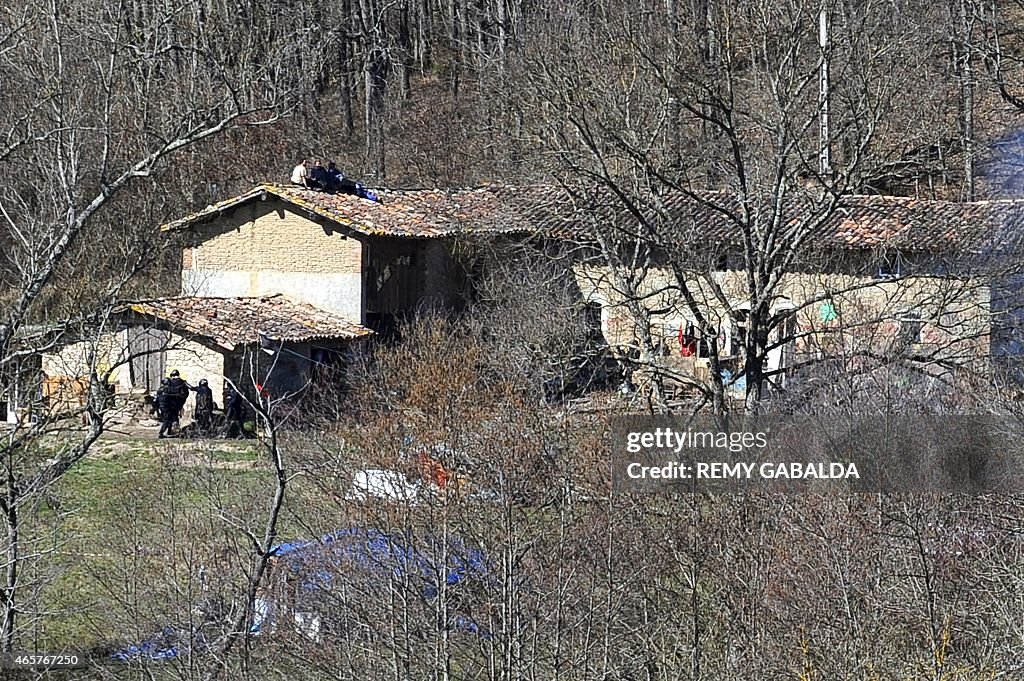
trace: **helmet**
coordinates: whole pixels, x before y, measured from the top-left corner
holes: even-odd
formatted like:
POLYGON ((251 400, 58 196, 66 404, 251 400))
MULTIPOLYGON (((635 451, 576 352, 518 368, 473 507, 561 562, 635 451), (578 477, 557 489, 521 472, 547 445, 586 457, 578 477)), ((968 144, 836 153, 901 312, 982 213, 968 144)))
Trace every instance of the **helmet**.
POLYGON ((172 377, 180 377, 180 372, 176 369, 170 372, 169 376, 172 377))
POLYGON ((207 379, 203 378, 205 379, 200 379, 199 383, 199 386, 206 386, 209 384, 208 383, 207 379))

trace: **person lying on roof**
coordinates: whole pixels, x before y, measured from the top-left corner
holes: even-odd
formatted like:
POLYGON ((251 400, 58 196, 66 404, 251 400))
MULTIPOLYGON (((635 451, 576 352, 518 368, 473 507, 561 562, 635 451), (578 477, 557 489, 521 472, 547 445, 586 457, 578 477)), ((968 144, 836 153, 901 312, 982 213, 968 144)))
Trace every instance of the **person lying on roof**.
POLYGON ((334 192, 339 191, 343 184, 347 179, 343 172, 339 169, 337 167, 334 161, 329 161, 326 171, 327 179, 327 186, 328 190, 334 192))
POLYGON ((361 182, 351 180, 338 168, 332 160, 328 164, 326 171, 327 182, 326 187, 328 191, 333 192, 349 194, 380 203, 382 202, 378 195, 371 190, 367 189, 361 182))

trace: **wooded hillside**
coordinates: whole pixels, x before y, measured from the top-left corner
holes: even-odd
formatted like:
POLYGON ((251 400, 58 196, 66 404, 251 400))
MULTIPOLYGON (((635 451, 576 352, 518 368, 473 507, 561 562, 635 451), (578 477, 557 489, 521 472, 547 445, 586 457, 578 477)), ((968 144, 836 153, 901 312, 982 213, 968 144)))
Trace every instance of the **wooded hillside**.
MULTIPOLYGON (((991 324, 1021 348, 1022 219, 1012 212, 928 202, 927 220, 898 201, 842 201, 858 193, 958 200, 1024 196, 1024 0, 290 0, 25 0, 0 7, 0 386, 15 409, 0 443, 0 654, 37 646, 80 647, 93 657, 92 678, 525 679, 1010 679, 1020 669, 1022 497, 969 494, 638 494, 613 492, 609 475, 611 415, 690 409, 715 415, 808 414, 821 421, 846 424, 854 415, 993 413, 1009 425, 987 444, 1010 452, 1024 430, 1020 387, 992 370, 991 324), (432 188, 543 183, 580 240, 504 258, 475 287, 461 319, 424 314, 340 369, 308 346, 300 353, 323 383, 273 396, 254 370, 230 392, 240 443, 205 437, 158 442, 120 429, 101 339, 124 327, 123 300, 179 293, 181 249, 157 226, 267 181, 283 182, 303 158, 330 160, 371 187, 432 188), (947 247, 920 256, 933 305, 902 299, 869 316, 863 345, 845 345, 844 294, 868 288, 913 290, 889 236, 916 219, 947 247), (565 251, 617 295, 626 342, 613 352, 599 332, 611 301, 584 300, 565 251), (84 368, 64 377, 77 394, 71 407, 43 393, 42 355, 77 344, 84 368), (685 402, 670 404, 661 384, 666 328, 681 360, 707 359, 685 402), (830 344, 806 348, 806 364, 771 363, 787 344, 815 337, 796 323, 810 317, 830 344), (944 355, 921 352, 926 326, 971 327, 944 355), (677 228, 674 216, 700 212, 728 230, 729 241, 677 228), (784 279, 814 269, 836 276, 796 301, 784 279), (816 248, 815 239, 831 224, 833 242, 866 225, 882 226, 849 249, 816 248), (966 294, 985 303, 981 331, 950 315, 966 294), (582 408, 573 399, 599 382, 604 390, 582 408), (738 329, 726 353, 717 340, 731 323, 738 329), (632 370, 647 370, 647 388, 630 384, 632 370), (722 284, 727 264, 740 291, 722 284), (795 365, 801 380, 779 385, 795 365), (1008 282, 999 301, 989 283, 1008 282)), ((287 348, 247 320, 243 351, 275 365, 287 348)), ((353 290, 391 274, 367 270, 357 249, 353 290)), ((914 458, 918 431, 894 439, 914 458)), ((122 366, 158 350, 150 340, 122 366)))
MULTIPOLYGON (((209 0, 181 2, 30 2, 3 9, 0 34, 2 69, 0 120, 5 283, 30 259, 46 257, 25 247, 27 217, 42 234, 104 197, 69 243, 78 262, 98 260, 119 272, 129 265, 137 241, 149 243, 154 225, 265 180, 282 180, 301 157, 333 159, 351 176, 391 187, 451 187, 491 182, 574 181, 611 173, 696 188, 765 185, 780 169, 770 159, 785 155, 786 171, 811 179, 823 169, 841 190, 964 199, 1017 193, 1018 130, 1022 101, 1019 3, 968 0, 871 2, 779 0, 719 2, 708 0, 530 2, 526 0, 349 0, 306 4, 209 0)), ((61 267, 63 291, 49 296, 54 304, 96 294, 70 261, 61 267)))

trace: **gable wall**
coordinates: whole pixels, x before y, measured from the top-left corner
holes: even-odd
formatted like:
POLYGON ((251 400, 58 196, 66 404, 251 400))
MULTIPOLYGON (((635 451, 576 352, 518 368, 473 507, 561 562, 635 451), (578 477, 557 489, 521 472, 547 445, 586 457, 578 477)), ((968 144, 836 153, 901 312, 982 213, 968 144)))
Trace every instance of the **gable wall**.
POLYGON ((255 201, 234 210, 207 224, 197 227, 195 241, 183 250, 182 273, 182 294, 206 296, 250 296, 280 293, 342 315, 353 321, 362 322, 362 244, 354 238, 347 238, 327 224, 321 224, 292 209, 279 200, 255 201))

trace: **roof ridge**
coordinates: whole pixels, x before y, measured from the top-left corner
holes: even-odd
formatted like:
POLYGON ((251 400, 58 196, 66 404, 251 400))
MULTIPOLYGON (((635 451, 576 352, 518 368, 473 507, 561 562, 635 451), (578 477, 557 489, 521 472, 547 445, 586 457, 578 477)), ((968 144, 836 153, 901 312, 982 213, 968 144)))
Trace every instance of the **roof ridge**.
POLYGON ((982 205, 1005 204, 1009 205, 1018 204, 1024 205, 1024 197, 1020 198, 978 199, 971 201, 963 201, 951 199, 933 199, 921 197, 880 194, 845 194, 840 196, 840 199, 848 198, 853 199, 873 199, 885 201, 915 201, 933 205, 938 204, 957 206, 969 206, 982 205))
MULTIPOLYGON (((512 198, 503 194, 512 190, 494 186, 456 189, 381 190, 382 201, 374 201, 344 193, 318 192, 295 186, 266 182, 245 193, 162 226, 162 230, 174 230, 218 219, 225 212, 270 195, 291 206, 292 212, 299 212, 315 220, 326 220, 339 226, 342 232, 364 237, 380 236, 417 239, 452 237, 468 233, 493 234, 530 234, 536 230, 525 219, 518 221, 506 219, 512 198)), ((524 194, 539 191, 522 189, 524 194)))
POLYGON ((265 299, 282 296, 284 295, 280 293, 262 294, 264 295, 242 296, 185 295, 167 296, 152 298, 134 299, 122 301, 126 303, 139 303, 191 299, 216 300, 242 300, 265 299))

